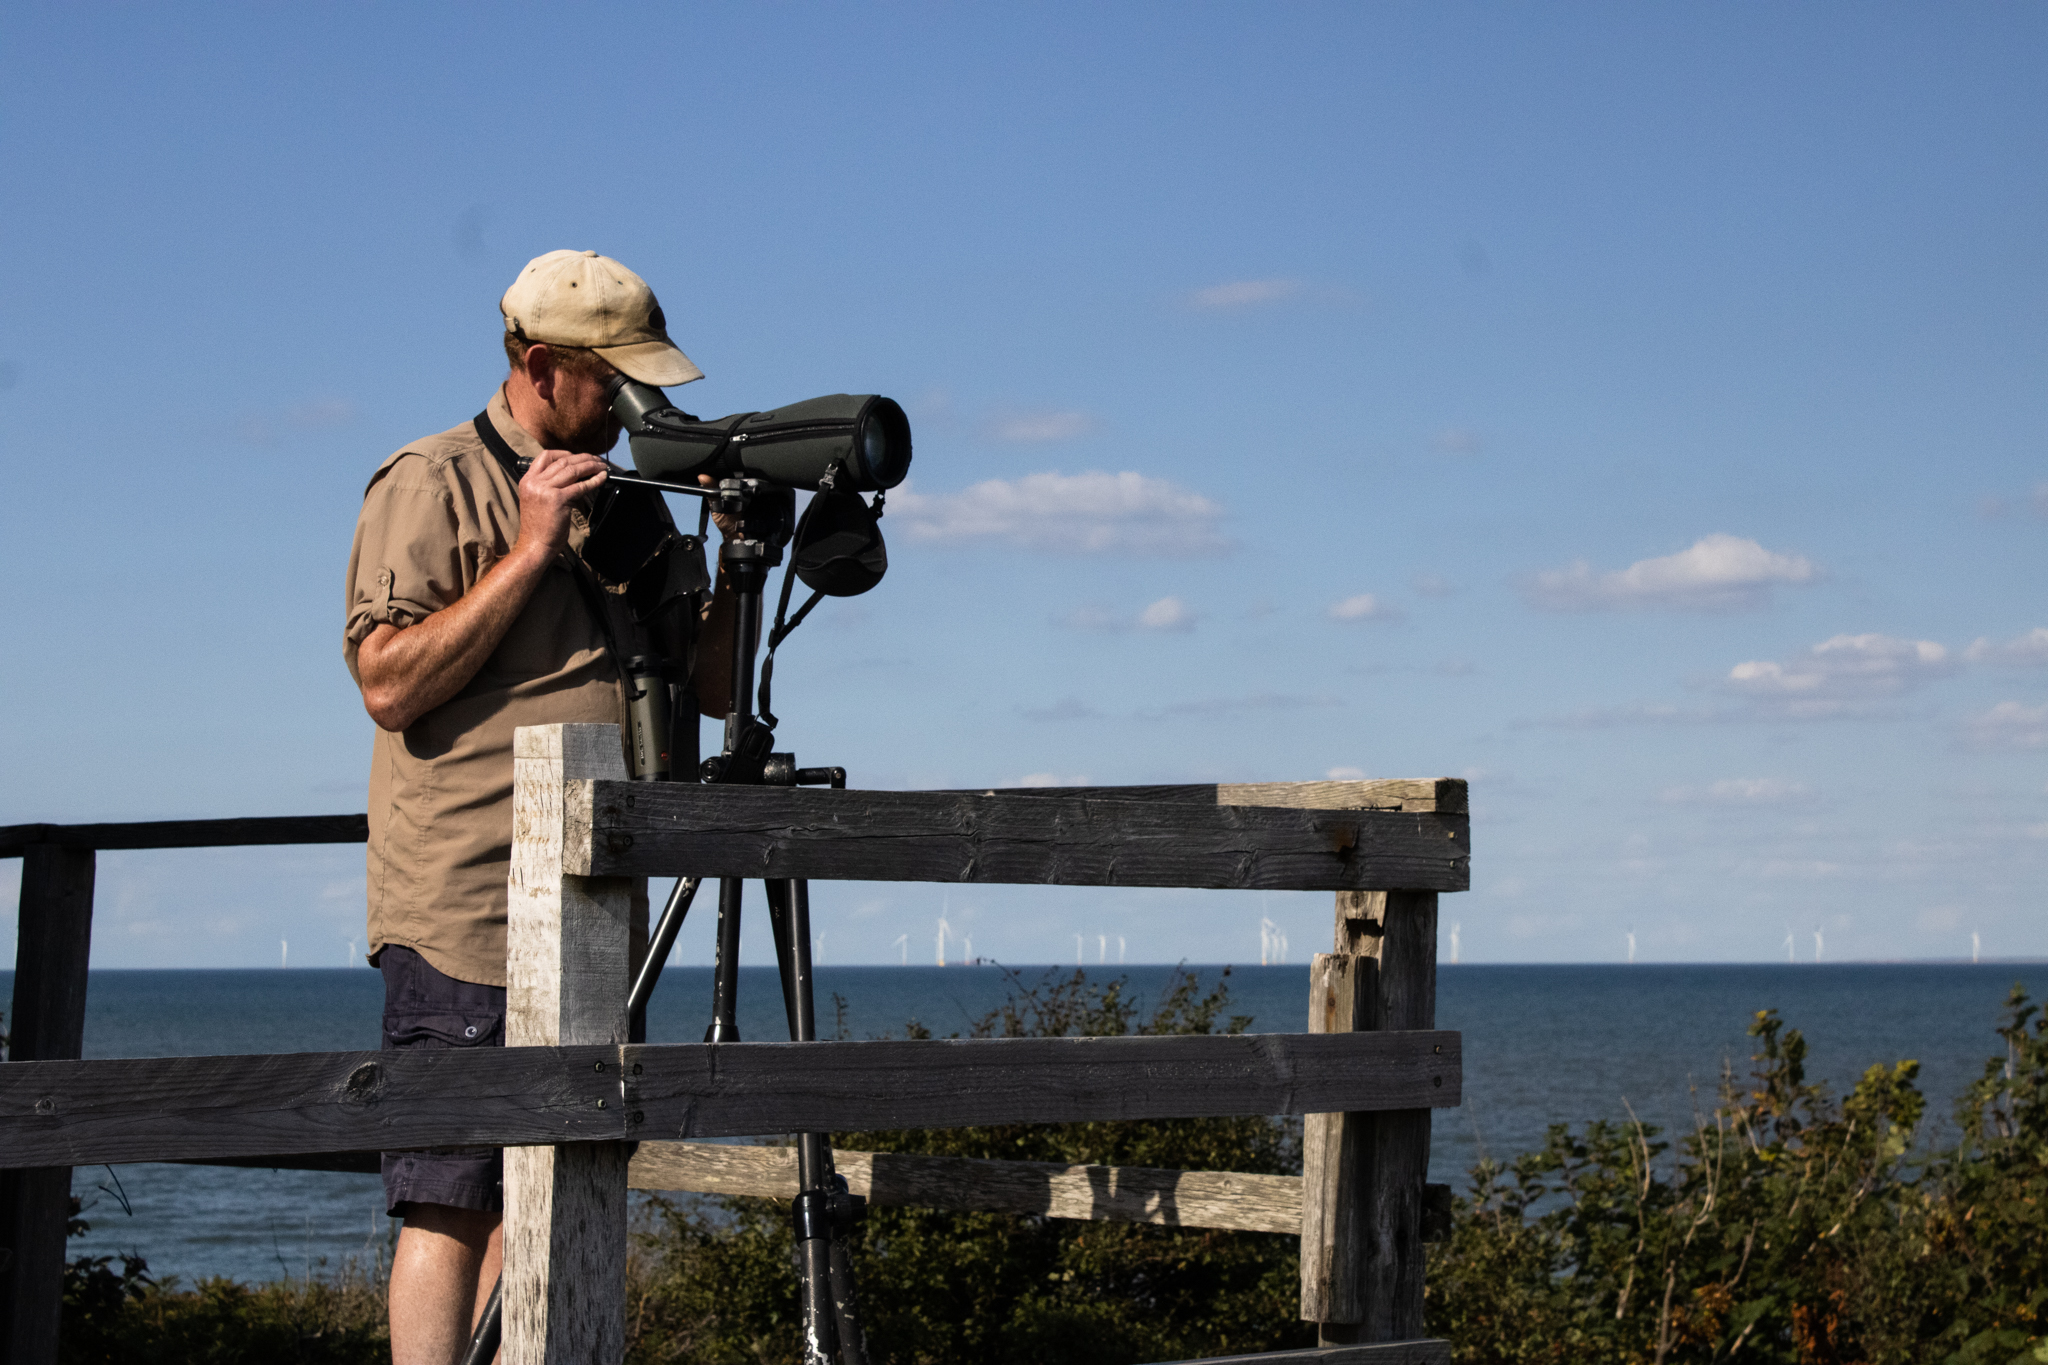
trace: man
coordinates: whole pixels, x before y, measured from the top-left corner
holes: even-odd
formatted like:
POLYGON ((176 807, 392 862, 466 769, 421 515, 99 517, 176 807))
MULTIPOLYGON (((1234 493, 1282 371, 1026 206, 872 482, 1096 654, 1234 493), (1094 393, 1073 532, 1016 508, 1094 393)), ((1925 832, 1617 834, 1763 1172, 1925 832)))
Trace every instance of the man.
MULTIPOLYGON (((624 658, 654 651, 687 668, 706 580, 701 547, 678 536, 658 495, 605 490, 607 452, 621 432, 606 395, 614 371, 663 388, 702 377, 670 339, 656 297, 638 275, 596 252, 554 251, 529 262, 501 302, 510 375, 477 419, 408 445, 383 464, 368 485, 349 564, 344 655, 377 728, 369 788, 368 911, 370 959, 385 975, 384 1048, 498 1046, 504 1041, 507 880, 512 826, 512 733, 518 725, 625 721, 624 658), (622 562, 617 524, 636 525, 622 562), (632 516, 612 516, 630 496, 641 498, 632 516)), ((500 1268, 502 1153, 477 1148, 384 1153, 382 1167, 390 1215, 404 1218, 392 1269, 389 1300, 394 1365, 447 1365, 458 1358, 500 1268)), ((637 906, 636 945, 645 951, 645 899, 637 906)))

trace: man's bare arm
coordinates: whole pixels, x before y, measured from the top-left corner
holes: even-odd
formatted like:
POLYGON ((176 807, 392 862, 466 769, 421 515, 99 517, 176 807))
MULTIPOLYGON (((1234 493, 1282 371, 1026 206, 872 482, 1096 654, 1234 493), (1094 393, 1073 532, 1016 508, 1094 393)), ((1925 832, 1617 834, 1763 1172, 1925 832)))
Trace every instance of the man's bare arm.
POLYGON ((490 567, 469 592, 453 604, 404 629, 381 623, 357 647, 357 669, 366 710, 381 729, 401 732, 463 689, 491 656, 529 600, 559 550, 567 543, 570 506, 599 487, 607 476, 603 462, 595 456, 550 450, 534 461, 520 483, 520 534, 509 555, 490 567))

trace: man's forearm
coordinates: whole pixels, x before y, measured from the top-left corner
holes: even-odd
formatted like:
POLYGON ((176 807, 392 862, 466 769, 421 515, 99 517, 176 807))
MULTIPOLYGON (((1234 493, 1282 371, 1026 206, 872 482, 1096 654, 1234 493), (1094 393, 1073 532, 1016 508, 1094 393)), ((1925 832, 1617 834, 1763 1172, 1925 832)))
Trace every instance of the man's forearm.
POLYGON ((549 568, 553 554, 516 547, 512 554, 494 564, 461 599, 404 630, 382 623, 358 646, 357 665, 366 710, 383 730, 400 732, 465 688, 502 641, 549 568))

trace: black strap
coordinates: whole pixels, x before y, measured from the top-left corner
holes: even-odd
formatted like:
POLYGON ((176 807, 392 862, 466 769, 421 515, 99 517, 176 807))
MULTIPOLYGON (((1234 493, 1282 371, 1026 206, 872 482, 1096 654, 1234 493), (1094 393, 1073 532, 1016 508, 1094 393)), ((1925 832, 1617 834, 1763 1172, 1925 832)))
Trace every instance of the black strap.
MULTIPOLYGON (((757 709, 762 721, 772 730, 778 723, 769 705, 776 649, 785 638, 796 629, 826 594, 821 590, 814 590, 793 618, 784 621, 795 580, 795 553, 792 548, 779 598, 775 621, 767 640, 767 653, 762 665, 757 709)), ((870 507, 877 521, 883 513, 885 493, 878 490, 870 507)), ((791 544, 801 544, 803 527, 800 520, 791 544)), ((829 491, 831 476, 828 472, 827 481, 820 484, 821 491, 829 491)), ((804 521, 808 519, 814 500, 805 510, 804 521)), ((706 499, 707 516, 709 503, 706 499)))
MULTIPOLYGON (((594 617, 603 635, 607 651, 622 682, 631 693, 633 685, 625 673, 624 660, 601 589, 590 577, 590 572, 579 556, 569 554, 570 573, 587 608, 594 617)), ((479 438, 500 464, 512 484, 515 505, 518 501, 518 486, 528 462, 521 460, 496 428, 486 409, 473 419, 473 426, 479 438)))
POLYGON ((792 619, 784 623, 795 579, 793 554, 790 565, 786 568, 774 625, 769 635, 767 652, 762 666, 759 692, 758 711, 763 722, 772 730, 778 723, 770 707, 771 685, 777 647, 805 618, 825 595, 822 591, 814 591, 792 619))

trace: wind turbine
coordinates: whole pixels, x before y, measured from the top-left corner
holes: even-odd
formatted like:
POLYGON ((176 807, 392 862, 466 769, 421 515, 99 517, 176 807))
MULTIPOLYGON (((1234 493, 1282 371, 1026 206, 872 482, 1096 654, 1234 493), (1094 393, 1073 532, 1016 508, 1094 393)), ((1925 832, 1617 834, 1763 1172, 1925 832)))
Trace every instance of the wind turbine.
POLYGON ((1788 955, 1788 964, 1796 963, 1795 936, 1789 929, 1785 942, 1788 955))
POLYGON ((1098 961, 1099 965, 1106 964, 1106 948, 1107 934, 1098 933, 1098 961))
POLYGON ((1458 965, 1460 961, 1461 945, 1461 922, 1454 922, 1450 931, 1450 958, 1452 965, 1458 965))
POLYGON ((907 966, 907 943, 908 937, 907 933, 901 934, 891 945, 901 948, 901 965, 907 966))
POLYGON ((1973 931, 1971 935, 1972 951, 1972 963, 1976 965, 1979 961, 1981 942, 1979 931, 1973 931))
POLYGON ((1814 961, 1818 963, 1822 960, 1823 946, 1823 939, 1821 927, 1816 927, 1814 934, 1814 961))
POLYGON ((288 966, 288 941, 282 938, 280 939, 281 948, 281 968, 288 966))
POLYGON ((943 968, 946 964, 945 951, 947 937, 951 931, 951 927, 946 917, 943 913, 937 922, 937 932, 936 936, 937 952, 937 965, 943 968))
POLYGON ((1125 961, 1126 943, 1125 937, 1120 934, 1118 938, 1119 944, 1119 964, 1123 965, 1125 961))
POLYGON ((1636 955, 1636 936, 1634 931, 1631 927, 1627 932, 1627 962, 1633 965, 1636 955))

